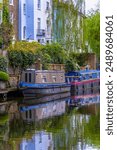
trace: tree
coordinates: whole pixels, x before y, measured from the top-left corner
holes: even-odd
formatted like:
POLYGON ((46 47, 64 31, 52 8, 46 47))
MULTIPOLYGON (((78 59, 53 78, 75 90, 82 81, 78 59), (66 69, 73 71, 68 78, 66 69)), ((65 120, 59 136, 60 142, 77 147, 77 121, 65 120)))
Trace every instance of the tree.
POLYGON ((14 71, 15 74, 16 68, 19 72, 20 73, 24 70, 31 66, 36 61, 38 57, 37 56, 37 48, 38 50, 41 46, 40 47, 39 43, 35 42, 26 42, 24 41, 20 42, 16 42, 13 46, 12 43, 8 49, 8 54, 9 64, 13 67, 14 71))
POLYGON ((94 53, 96 53, 99 57, 100 53, 100 13, 97 9, 97 11, 93 11, 85 20, 85 34, 86 42, 88 42, 88 44, 94 53))
POLYGON ((83 10, 84 0, 76 0, 74 4, 74 0, 66 0, 68 1, 60 0, 53 0, 53 11, 52 15, 53 23, 53 41, 56 42, 57 42, 63 46, 66 50, 73 51, 78 51, 81 49, 83 50, 84 41, 83 40, 83 24, 85 15, 84 14, 83 10))
POLYGON ((48 54, 51 58, 50 63, 52 63, 55 64, 53 63, 58 64, 64 64, 67 56, 66 57, 66 52, 63 48, 62 46, 61 46, 57 43, 51 43, 53 44, 48 44, 45 46, 44 46, 42 50, 43 54, 48 54))
POLYGON ((6 57, 5 57, 1 55, 0 56, 0 71, 8 72, 7 71, 7 65, 8 61, 7 61, 6 57))
POLYGON ((5 48, 3 49, 7 48, 12 41, 13 35, 13 26, 10 21, 9 11, 8 4, 8 0, 3 0, 3 4, 2 8, 3 12, 2 19, 3 17, 2 22, 0 26, 0 48, 5 48))

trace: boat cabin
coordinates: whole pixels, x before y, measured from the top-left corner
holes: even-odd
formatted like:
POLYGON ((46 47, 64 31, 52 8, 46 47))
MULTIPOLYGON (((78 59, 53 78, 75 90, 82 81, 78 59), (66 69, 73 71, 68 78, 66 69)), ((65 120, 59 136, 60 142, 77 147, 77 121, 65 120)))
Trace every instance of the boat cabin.
POLYGON ((65 76, 67 84, 68 83, 76 81, 88 80, 91 79, 100 78, 100 71, 98 70, 82 70, 80 71, 68 72, 65 76))
POLYGON ((64 83, 65 81, 65 75, 64 71, 50 70, 39 70, 31 69, 27 69, 25 72, 24 70, 21 76, 21 81, 28 83, 42 83, 40 84, 44 83, 48 84, 49 83, 64 83))

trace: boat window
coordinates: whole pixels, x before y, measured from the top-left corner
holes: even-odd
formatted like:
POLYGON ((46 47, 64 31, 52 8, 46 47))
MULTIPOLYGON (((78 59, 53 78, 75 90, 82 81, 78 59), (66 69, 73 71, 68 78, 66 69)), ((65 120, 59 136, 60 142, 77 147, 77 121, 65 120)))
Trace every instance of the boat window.
POLYGON ((46 76, 43 76, 42 79, 43 84, 44 83, 47 82, 46 76))
POLYGON ((27 73, 25 73, 25 82, 27 82, 27 73))
POLYGON ((63 81, 63 76, 61 76, 61 81, 63 81))
POLYGON ((31 82, 31 73, 29 73, 29 82, 31 82))
POLYGON ((53 82, 56 82, 56 76, 52 76, 53 82))

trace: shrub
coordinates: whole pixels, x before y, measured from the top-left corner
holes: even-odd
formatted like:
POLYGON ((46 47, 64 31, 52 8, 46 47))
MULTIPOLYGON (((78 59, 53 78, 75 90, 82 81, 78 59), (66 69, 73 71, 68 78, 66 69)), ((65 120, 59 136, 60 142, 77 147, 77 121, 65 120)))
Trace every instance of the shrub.
POLYGON ((0 71, 0 80, 4 81, 8 81, 9 79, 9 75, 6 73, 2 71, 0 71))
POLYGON ((7 70, 7 59, 4 57, 0 55, 0 71, 6 72, 7 70))

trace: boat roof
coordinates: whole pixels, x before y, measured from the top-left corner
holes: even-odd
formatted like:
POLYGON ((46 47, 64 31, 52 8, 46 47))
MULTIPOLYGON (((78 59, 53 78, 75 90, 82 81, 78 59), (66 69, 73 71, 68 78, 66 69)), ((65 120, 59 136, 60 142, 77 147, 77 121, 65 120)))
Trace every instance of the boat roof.
POLYGON ((100 73, 100 70, 82 70, 78 71, 72 71, 67 73, 66 75, 82 75, 96 73, 100 73))
POLYGON ((23 72, 32 71, 38 73, 42 72, 43 73, 63 73, 65 71, 63 70, 42 70, 30 69, 31 68, 27 69, 23 72))

